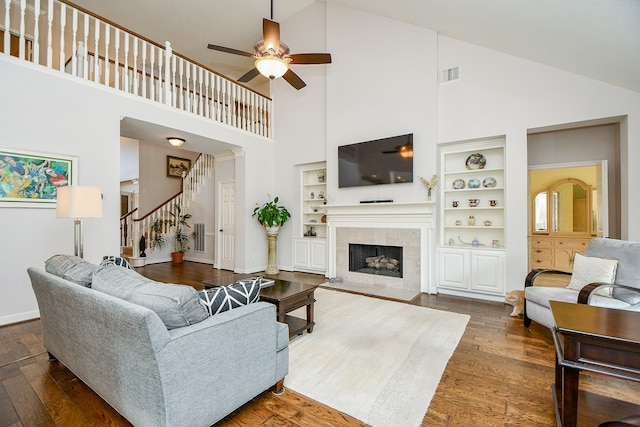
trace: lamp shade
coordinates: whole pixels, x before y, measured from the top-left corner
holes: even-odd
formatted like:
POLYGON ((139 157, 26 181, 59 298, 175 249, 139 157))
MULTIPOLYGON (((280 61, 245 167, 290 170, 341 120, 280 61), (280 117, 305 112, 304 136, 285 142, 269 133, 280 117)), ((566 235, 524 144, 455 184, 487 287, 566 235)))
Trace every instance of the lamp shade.
POLYGON ((185 143, 185 139, 176 137, 169 137, 167 139, 170 144, 176 147, 180 147, 181 146, 185 143))
POLYGON ((96 187, 80 186, 66 186, 57 188, 57 195, 56 218, 83 218, 102 217, 103 213, 102 208, 102 196, 100 188, 96 187))
POLYGON ((260 58, 255 61, 255 66, 261 74, 271 79, 282 77, 287 71, 289 67, 288 62, 278 57, 274 56, 266 56, 260 58))

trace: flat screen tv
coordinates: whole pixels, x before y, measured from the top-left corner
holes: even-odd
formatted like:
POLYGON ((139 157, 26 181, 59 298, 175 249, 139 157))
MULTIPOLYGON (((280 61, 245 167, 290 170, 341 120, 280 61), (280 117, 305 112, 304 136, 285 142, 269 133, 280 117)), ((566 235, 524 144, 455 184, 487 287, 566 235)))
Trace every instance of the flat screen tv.
POLYGON ((339 188, 375 185, 413 182, 413 134, 402 135, 340 146, 338 148, 338 164, 339 188))

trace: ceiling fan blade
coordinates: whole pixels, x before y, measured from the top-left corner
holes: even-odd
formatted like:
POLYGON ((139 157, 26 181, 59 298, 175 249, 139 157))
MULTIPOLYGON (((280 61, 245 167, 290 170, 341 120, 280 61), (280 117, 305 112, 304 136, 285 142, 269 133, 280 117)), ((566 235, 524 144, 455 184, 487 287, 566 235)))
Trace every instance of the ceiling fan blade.
POLYGON ((246 73, 236 81, 244 83, 248 82, 260 74, 257 68, 253 68, 246 73))
POLYGON ((273 54, 278 54, 280 47, 280 30, 279 23, 265 18, 263 20, 263 35, 264 45, 267 50, 268 51, 273 54), (273 52, 270 50, 273 49, 273 52))
POLYGON ((291 84, 295 89, 299 90, 306 86, 306 83, 296 74, 290 69, 282 76, 289 84, 291 84))
POLYGON ((254 54, 252 53, 247 52, 231 48, 216 45, 212 44, 208 44, 207 48, 214 50, 232 54, 240 55, 241 56, 254 57, 254 54))
POLYGON ((293 54, 287 55, 291 60, 291 64, 327 64, 332 62, 331 58, 331 54, 327 53, 304 53, 300 54, 293 54))

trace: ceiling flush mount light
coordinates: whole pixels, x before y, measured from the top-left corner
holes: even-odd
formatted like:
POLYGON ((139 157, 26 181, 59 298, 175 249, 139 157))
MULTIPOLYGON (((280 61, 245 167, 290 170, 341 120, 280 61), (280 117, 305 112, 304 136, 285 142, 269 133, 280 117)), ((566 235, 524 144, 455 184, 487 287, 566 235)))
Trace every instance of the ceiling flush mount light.
POLYGON ((185 142, 185 139, 180 138, 176 137, 171 137, 167 138, 168 142, 173 146, 178 147, 182 146, 185 142))
POLYGON ((273 79, 281 77, 286 73, 289 67, 289 63, 285 60, 276 56, 265 56, 256 60, 255 65, 259 72, 266 77, 273 79))

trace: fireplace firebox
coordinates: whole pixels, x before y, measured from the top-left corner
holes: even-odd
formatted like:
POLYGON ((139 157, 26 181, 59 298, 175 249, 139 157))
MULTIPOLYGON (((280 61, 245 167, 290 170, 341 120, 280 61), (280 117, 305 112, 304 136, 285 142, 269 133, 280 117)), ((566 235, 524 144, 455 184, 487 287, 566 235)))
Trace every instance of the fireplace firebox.
POLYGON ((390 246, 359 244, 355 244, 349 243, 349 271, 368 274, 380 275, 398 278, 402 278, 402 262, 403 248, 398 246, 390 246))

